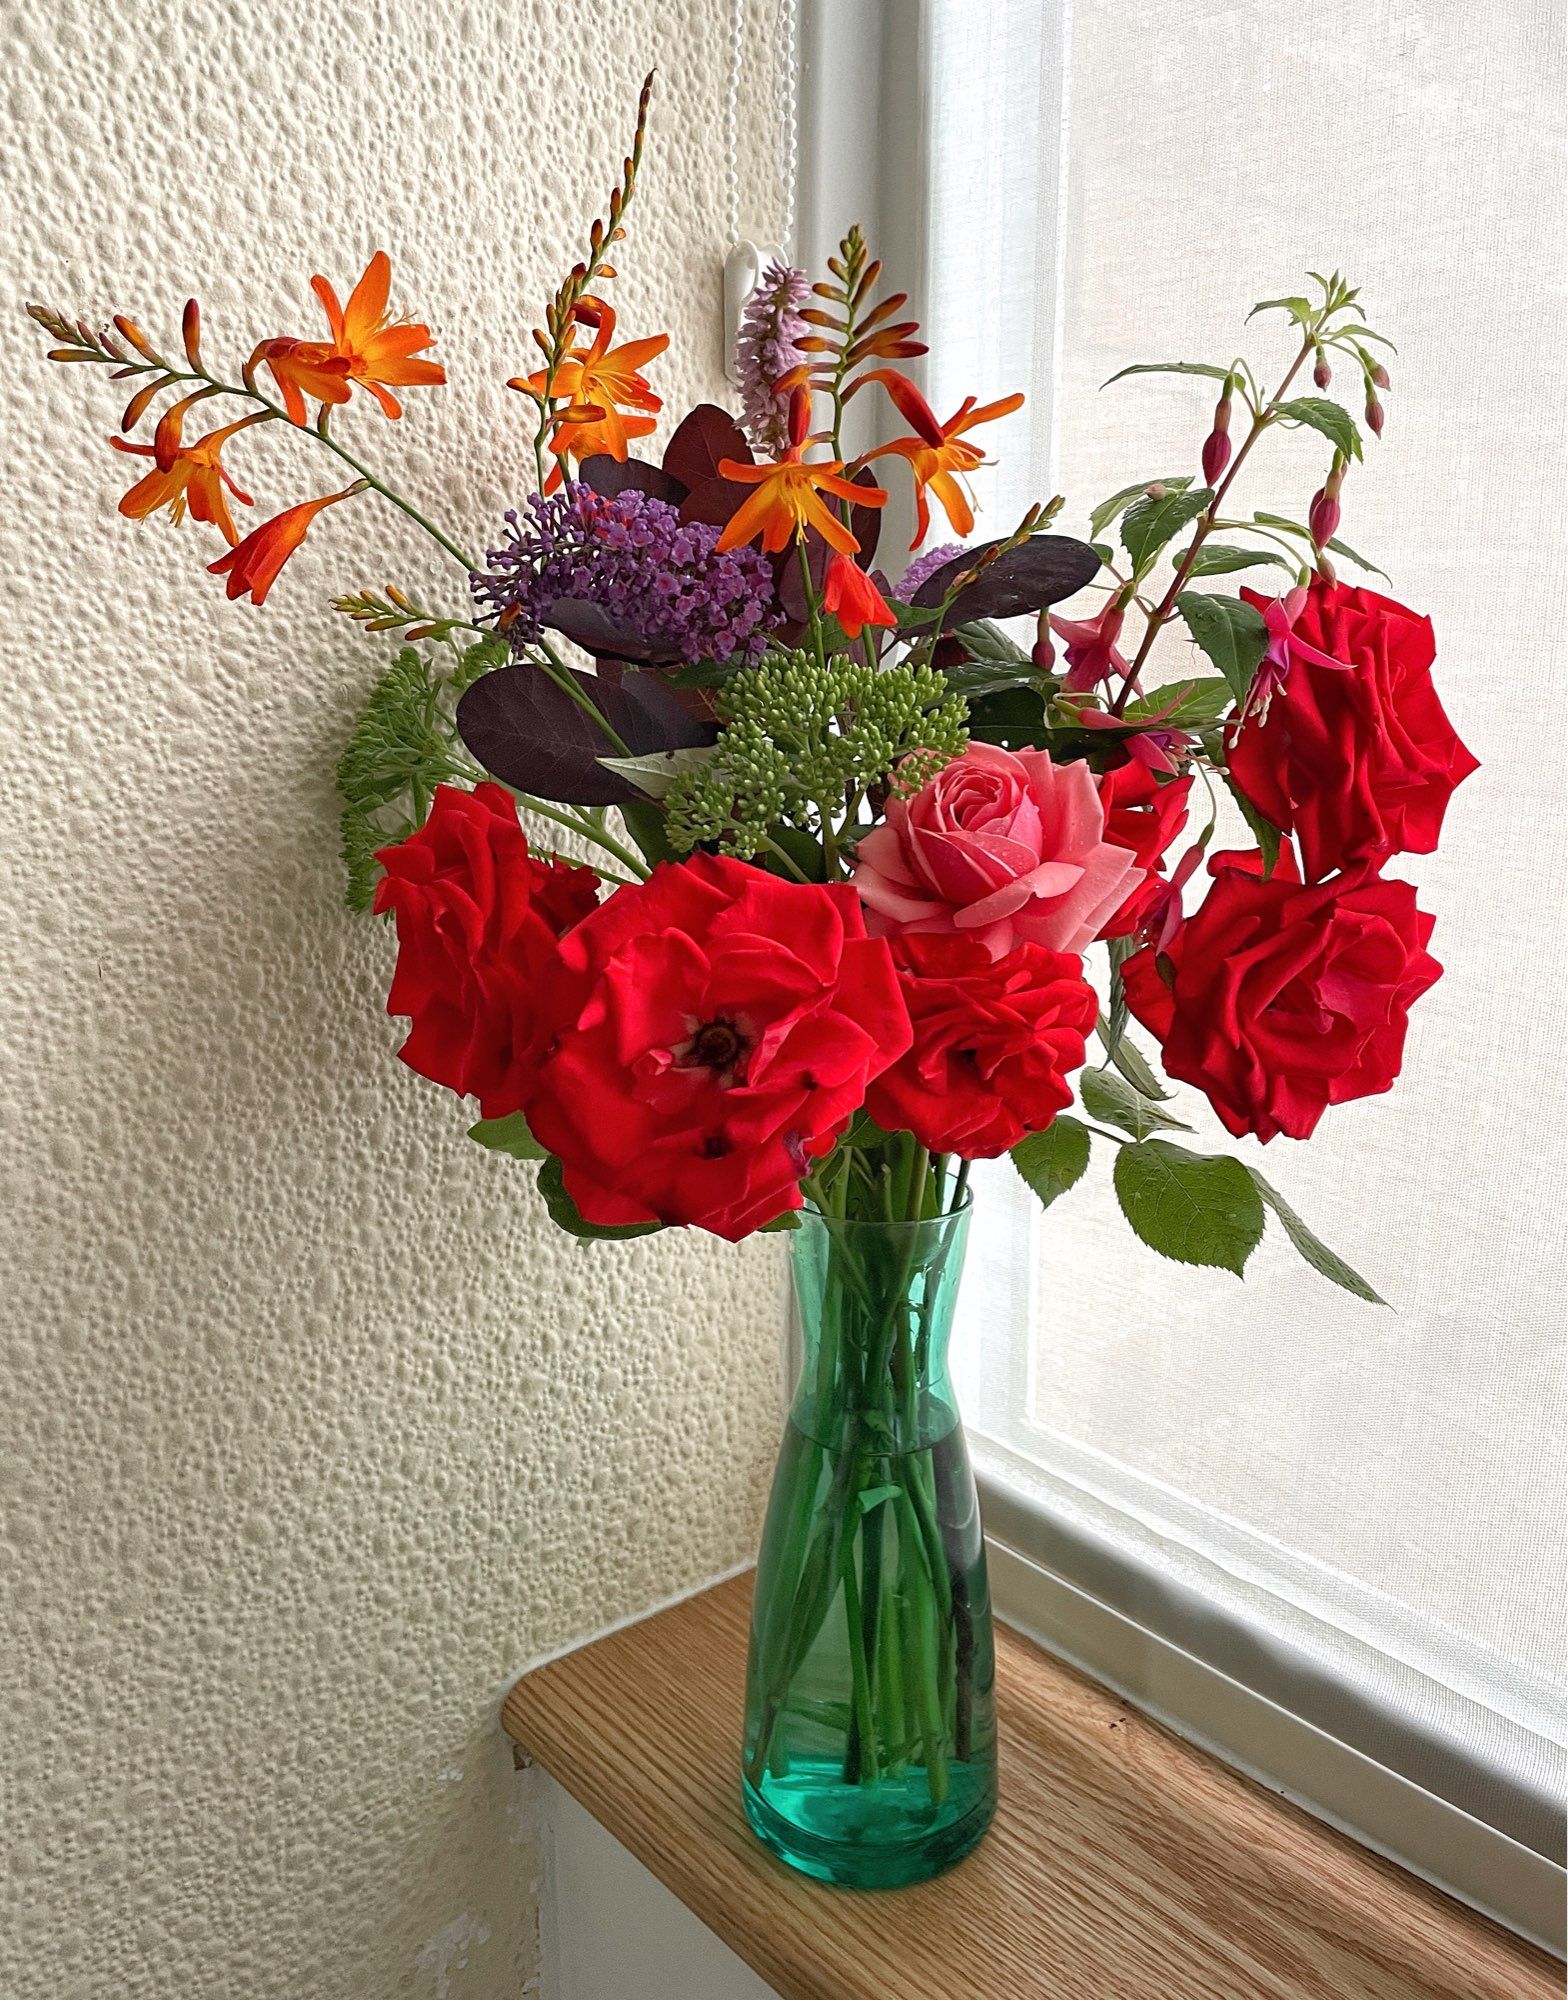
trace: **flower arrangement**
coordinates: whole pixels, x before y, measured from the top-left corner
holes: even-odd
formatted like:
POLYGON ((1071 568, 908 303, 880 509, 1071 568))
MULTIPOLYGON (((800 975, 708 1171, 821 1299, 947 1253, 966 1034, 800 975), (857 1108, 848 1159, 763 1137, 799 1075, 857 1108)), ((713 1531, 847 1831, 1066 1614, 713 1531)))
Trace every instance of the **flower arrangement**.
POLYGON ((112 448, 146 462, 119 511, 192 517, 227 544, 208 567, 259 607, 323 512, 371 497, 412 517, 459 568, 460 593, 432 606, 391 585, 335 600, 364 631, 398 640, 339 766, 350 903, 394 919, 398 954, 387 1006, 410 1024, 401 1060, 478 1108, 477 1142, 532 1163, 552 1218, 582 1238, 695 1226, 732 1240, 809 1221, 838 1227, 836 1355, 816 1386, 856 1415, 778 1501, 838 1479, 838 1527, 801 1527, 755 1639, 748 1799, 787 1779, 780 1718, 842 1580, 855 1584, 835 1764, 844 1783, 917 1777, 938 1816, 985 1732, 961 1688, 971 1557, 943 1559, 943 1471, 892 1463, 921 1450, 941 1258, 910 1236, 963 1213, 971 1161, 1006 1155, 1045 1205, 1081 1179, 1098 1144, 1131 1229, 1165 1258, 1242 1272, 1270 1213, 1316 1271, 1369 1300, 1377 1294, 1311 1231, 1249 1159, 1188 1148, 1167 1078, 1196 1087, 1230 1134, 1308 1139, 1329 1106, 1388 1089, 1400 1071, 1410 1007, 1440 975, 1413 887, 1385 871, 1396 855, 1433 850, 1451 791, 1475 767, 1433 692, 1430 621, 1337 572, 1371 567, 1338 537, 1344 484, 1383 427, 1389 344, 1337 274, 1253 309, 1285 316, 1291 352, 1272 391, 1246 359, 1142 365, 1212 382, 1218 399, 1193 472, 1137 479, 1090 510, 1086 540, 1054 533, 1059 497, 979 542, 967 479, 1020 393, 937 416, 901 365, 926 351, 856 228, 818 281, 775 265, 748 307, 739 345, 742 419, 706 403, 684 415, 658 458, 639 454, 663 411, 651 376, 668 336, 622 339, 608 291, 641 167, 649 87, 620 181, 534 335, 538 365, 510 380, 527 413, 531 489, 479 559, 350 451, 333 425, 341 414, 399 420, 401 393, 442 383, 429 327, 390 314, 390 260, 377 251, 347 299, 313 278, 326 330, 261 338, 232 380, 208 364, 194 300, 173 355, 121 314, 105 329, 34 306, 58 362, 97 364, 135 385, 112 448), (240 534, 233 509, 253 506, 230 469, 247 431, 287 429, 342 480, 240 534), (1257 439, 1275 428, 1297 432, 1319 466, 1305 513, 1248 510, 1239 490, 1257 439), (877 564, 890 481, 911 483, 918 529, 907 556, 877 564), (1167 633, 1192 644, 1180 677, 1151 684, 1151 654, 1167 633), (852 453, 845 415, 873 404, 883 441, 852 453), (1363 395, 1365 428, 1326 392, 1343 372, 1363 395), (1217 846, 1227 796, 1248 832, 1244 848, 1217 846), (853 1246, 852 1223, 889 1227, 892 1253, 853 1246), (884 1519, 888 1584, 868 1553, 884 1519), (229 420, 192 435, 209 402, 229 420))

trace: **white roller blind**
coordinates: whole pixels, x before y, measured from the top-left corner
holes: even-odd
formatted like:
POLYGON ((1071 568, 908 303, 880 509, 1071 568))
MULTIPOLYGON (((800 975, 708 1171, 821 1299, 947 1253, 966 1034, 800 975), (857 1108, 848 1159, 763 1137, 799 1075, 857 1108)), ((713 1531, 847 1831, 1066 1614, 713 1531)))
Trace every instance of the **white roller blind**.
MULTIPOLYGON (((1106 1161, 1043 1218, 1004 1163, 984 1174, 959 1351, 968 1415, 1008 1477, 1042 1484, 1171 1575, 1227 1599, 1407 1719, 1541 1801, 1558 1788, 1562 1737, 1563 1031, 1564 676, 1562 11, 1551 1, 1274 4, 1269 0, 929 1, 928 388, 939 410, 1022 386, 1031 400, 992 436, 1000 467, 981 476, 989 533, 1050 490, 1069 494, 1063 529, 1084 533, 1089 505, 1138 476, 1195 470, 1213 384, 1166 376, 1098 387, 1130 361, 1250 355, 1267 382, 1289 359, 1282 319, 1240 323, 1254 300, 1298 289, 1305 270, 1344 267, 1362 286, 1373 322, 1399 342, 1386 438, 1347 484, 1344 536, 1391 572, 1393 594, 1435 620, 1440 694, 1483 769, 1455 796, 1440 853, 1392 864, 1418 884, 1446 976, 1415 1008, 1402 1077, 1392 1094, 1332 1110, 1310 1144, 1251 1149, 1295 1207, 1394 1303, 1376 1311, 1317 1279, 1282 1243, 1265 1243, 1245 1280, 1168 1265, 1137 1243, 1115 1207, 1106 1161)), ((1300 516, 1325 467, 1298 436, 1267 441, 1241 497, 1300 516)), ((1184 1090, 1179 1107, 1215 1149, 1230 1144, 1200 1097, 1184 1090)))

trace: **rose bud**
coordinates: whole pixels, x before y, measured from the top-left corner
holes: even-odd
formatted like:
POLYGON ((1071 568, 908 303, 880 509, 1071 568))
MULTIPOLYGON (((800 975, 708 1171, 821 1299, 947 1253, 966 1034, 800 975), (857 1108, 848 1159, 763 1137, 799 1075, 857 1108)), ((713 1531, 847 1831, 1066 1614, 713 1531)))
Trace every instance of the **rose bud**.
POLYGON ((1332 379, 1332 370, 1324 350, 1318 349, 1313 378, 1316 386, 1320 389, 1328 389, 1332 379))
POLYGON ((1381 437, 1384 428, 1385 410, 1375 393, 1369 393, 1365 411, 1366 422, 1375 436, 1381 437))

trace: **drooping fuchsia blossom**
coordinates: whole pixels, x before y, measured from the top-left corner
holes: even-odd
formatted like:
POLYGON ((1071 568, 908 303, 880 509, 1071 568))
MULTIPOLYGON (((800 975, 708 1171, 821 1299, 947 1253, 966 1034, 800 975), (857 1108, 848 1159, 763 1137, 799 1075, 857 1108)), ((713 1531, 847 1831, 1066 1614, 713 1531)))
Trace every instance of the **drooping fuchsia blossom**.
POLYGON ((1317 666, 1351 672, 1349 663, 1335 660, 1295 635, 1293 628, 1309 600, 1307 586, 1297 586, 1284 596, 1261 606, 1268 635, 1266 650, 1257 669, 1237 726, 1250 716, 1265 717, 1274 694, 1286 683, 1293 661, 1300 658, 1317 666))
POLYGON ((1178 704, 1179 691, 1166 708, 1148 718, 1150 726, 1129 730, 1125 720, 1102 709, 1085 706, 1072 710, 1074 726, 1090 730, 1121 732, 1121 746, 1129 759, 1142 764, 1152 771, 1164 775, 1174 774, 1179 769, 1177 760, 1191 745, 1186 732, 1178 728, 1161 728, 1158 723, 1178 704))
POLYGON ((1068 670, 1063 682, 1063 692, 1073 693, 1089 691, 1115 673, 1125 679, 1130 671, 1129 663, 1117 649, 1116 643, 1125 620, 1125 607, 1118 606, 1113 598, 1095 618, 1072 620, 1053 614, 1050 619, 1051 629, 1064 641, 1068 670))

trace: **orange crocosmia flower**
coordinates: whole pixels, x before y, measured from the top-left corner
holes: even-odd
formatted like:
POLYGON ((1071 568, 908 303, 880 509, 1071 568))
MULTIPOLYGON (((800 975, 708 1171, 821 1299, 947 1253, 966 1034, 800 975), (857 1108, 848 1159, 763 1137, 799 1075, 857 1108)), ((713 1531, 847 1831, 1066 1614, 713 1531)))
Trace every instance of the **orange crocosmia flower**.
POLYGON ((128 518, 143 519, 167 506, 174 522, 182 519, 187 507, 196 521, 217 526, 231 547, 240 540, 228 507, 225 489, 244 505, 253 505, 252 498, 238 487, 221 463, 220 453, 230 437, 265 418, 260 412, 212 432, 186 447, 180 439, 184 405, 176 405, 160 424, 155 445, 132 444, 117 436, 109 439, 110 446, 123 453, 153 460, 153 465, 119 501, 119 511, 128 518))
POLYGON ((928 494, 937 497, 957 535, 967 538, 974 526, 973 509, 961 479, 985 463, 981 448, 966 441, 963 434, 980 425, 1011 413, 1024 403, 1022 391, 977 407, 975 397, 967 397, 948 421, 940 423, 923 396, 903 374, 891 369, 869 371, 866 379, 880 380, 917 435, 892 441, 868 454, 868 460, 893 453, 907 458, 915 478, 918 527, 911 548, 925 539, 930 524, 928 494))
POLYGON ((393 320, 388 312, 391 266, 387 252, 376 251, 343 308, 334 289, 322 275, 312 276, 311 284, 328 317, 333 339, 325 354, 348 363, 348 379, 361 383, 375 398, 388 418, 397 419, 402 407, 390 388, 441 385, 447 380, 444 368, 432 360, 416 358, 434 339, 427 324, 393 320))
POLYGON ((250 369, 264 360, 275 379, 290 421, 302 426, 309 420, 305 400, 308 395, 319 403, 340 406, 350 400, 349 360, 333 353, 323 345, 290 338, 275 338, 260 343, 251 357, 250 369))
POLYGON ((847 637, 856 640, 866 626, 895 627, 897 622, 895 615, 872 579, 847 555, 835 553, 828 567, 823 594, 823 609, 837 617, 847 637))
POLYGON ((272 584, 288 559, 302 543, 312 521, 321 510, 360 490, 358 482, 342 491, 290 507, 259 526, 224 557, 207 566, 212 573, 227 576, 226 592, 230 601, 248 593, 256 606, 262 605, 272 584))
POLYGON ((803 457, 808 438, 810 400, 807 391, 796 389, 790 399, 790 446, 777 463, 747 464, 731 460, 720 461, 717 471, 727 480, 758 488, 734 512, 717 541, 716 551, 724 551, 760 538, 764 553, 776 554, 811 528, 839 555, 852 556, 860 547, 852 532, 821 496, 828 494, 853 506, 879 508, 887 502, 885 489, 859 486, 844 476, 844 462, 837 460, 809 463, 803 457))
POLYGON ((560 485, 562 460, 604 455, 625 462, 630 440, 650 434, 656 428, 654 416, 663 405, 639 371, 667 348, 670 336, 662 334, 612 347, 616 323, 614 308, 591 297, 579 302, 574 313, 580 324, 594 328, 591 345, 569 350, 554 370, 511 379, 507 386, 567 401, 548 447, 557 460, 546 486, 547 493, 560 485))

